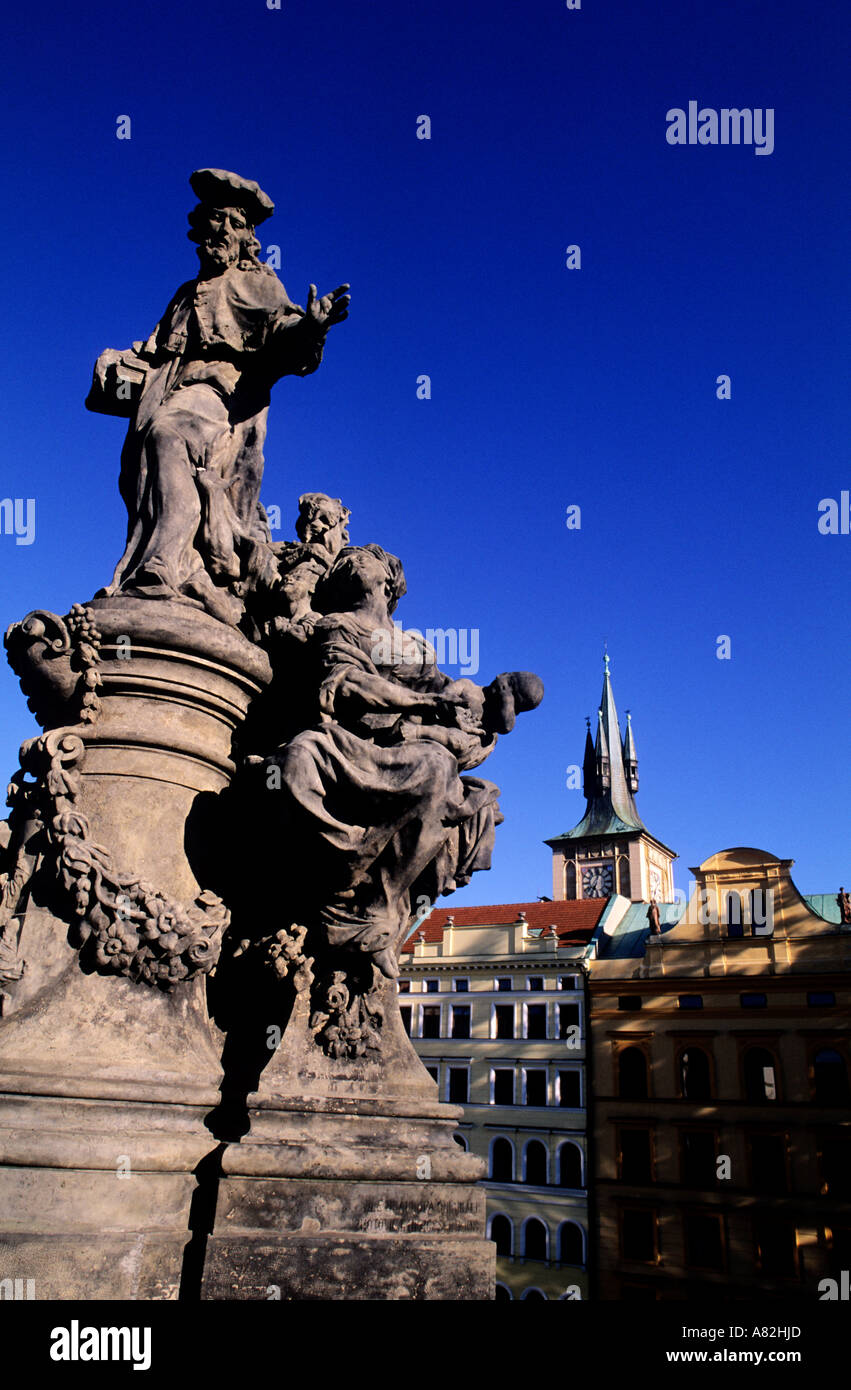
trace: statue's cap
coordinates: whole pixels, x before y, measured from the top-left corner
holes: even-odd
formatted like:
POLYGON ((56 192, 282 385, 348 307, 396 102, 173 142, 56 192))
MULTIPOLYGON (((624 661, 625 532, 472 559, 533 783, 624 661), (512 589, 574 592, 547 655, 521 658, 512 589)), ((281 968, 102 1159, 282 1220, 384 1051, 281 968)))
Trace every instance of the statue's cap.
POLYGON ((211 207, 233 206, 242 208, 253 226, 257 226, 273 214, 275 205, 254 180, 245 179, 234 173, 216 168, 206 168, 194 171, 189 180, 191 187, 201 203, 211 207))

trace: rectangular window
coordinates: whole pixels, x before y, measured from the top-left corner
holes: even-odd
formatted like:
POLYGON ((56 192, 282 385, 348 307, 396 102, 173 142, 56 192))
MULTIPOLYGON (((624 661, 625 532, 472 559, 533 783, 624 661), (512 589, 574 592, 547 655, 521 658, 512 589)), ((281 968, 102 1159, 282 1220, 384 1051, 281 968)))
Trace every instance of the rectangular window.
POLYGON ((494 1011, 495 1019, 494 1036, 498 1039, 513 1039, 515 1035, 514 1030, 514 1020, 515 1012, 514 1005, 496 1005, 494 1011))
POLYGON ((470 1038, 470 1026, 471 1012, 469 1004, 460 1006, 452 1006, 451 1013, 451 1037, 465 1039, 470 1038))
POLYGON ((783 1135, 758 1134, 750 1137, 751 1180, 754 1191, 775 1194, 781 1194, 787 1191, 786 1143, 783 1135))
POLYGON ((678 999, 678 1007, 681 1009, 703 1009, 703 996, 696 994, 687 994, 685 995, 680 995, 678 999))
POLYGON ((649 1129, 637 1129, 627 1128, 619 1132, 619 1176, 624 1183, 645 1184, 652 1182, 651 1136, 649 1129))
POLYGON ((493 1074, 493 1103, 499 1105, 514 1105, 514 1069, 502 1068, 495 1068, 493 1074))
POLYGON ((440 1008, 435 1006, 425 1006, 422 1010, 422 1038, 436 1038, 440 1037, 440 1008))
POLYGON ((426 1070, 428 1073, 436 1083, 439 1081, 439 1068, 435 1065, 426 1065, 426 1070))
POLYGON ((809 1007, 833 1007, 836 1003, 835 993, 832 991, 812 991, 807 993, 807 1003, 809 1007))
POLYGON ((527 1106, 545 1107, 547 1103, 547 1072, 543 1069, 528 1069, 525 1073, 525 1102, 527 1106))
POLYGON ((767 1005, 767 997, 765 993, 751 992, 740 994, 740 1003, 742 1008, 765 1008, 767 1005))
POLYGON ((466 1067, 462 1068, 449 1066, 448 1098, 450 1103, 463 1104, 468 1103, 469 1085, 469 1073, 466 1067))
POLYGON ((793 1222, 775 1212, 758 1214, 754 1218, 754 1241, 760 1268, 764 1273, 782 1277, 794 1277, 797 1271, 797 1254, 796 1229, 793 1222))
POLYGON ((400 979, 398 982, 398 993, 411 993, 411 984, 410 980, 404 980, 400 979))
POLYGON ((621 1225, 621 1253, 624 1260, 647 1262, 656 1262, 656 1212, 652 1210, 627 1209, 622 1212, 621 1225))
POLYGON ((544 990, 544 980, 542 976, 528 977, 527 986, 529 991, 540 992, 544 990))
POLYGON ((635 995, 618 996, 618 1009, 624 1011, 639 1011, 642 1007, 642 1001, 640 997, 635 995))
POLYGON ((851 1200, 851 1136, 826 1137, 820 1145, 821 1174, 823 1182, 822 1191, 833 1197, 846 1201, 851 1200))
POLYGON ((400 1014, 404 1030, 409 1037, 411 1033, 411 1006, 400 1006, 400 1014))
POLYGON ((425 982, 425 992, 430 993, 439 993, 439 979, 427 979, 425 982))
POLYGON ((569 1035, 569 1028, 580 1025, 580 1004, 559 1004, 558 1008, 559 1030, 559 1039, 566 1039, 569 1035))
POLYGON ((526 1006, 526 1039, 545 1039, 547 1035, 547 1008, 545 1004, 526 1006))
POLYGON ((723 1245, 721 1217, 702 1213, 686 1213, 684 1217, 686 1262, 691 1267, 712 1270, 721 1270, 723 1266, 723 1245))
POLYGON ((469 992, 469 981, 465 978, 456 978, 454 981, 454 988, 455 992, 465 993, 469 992))
POLYGON ((580 1079, 579 1070, 558 1071, 559 1105, 563 1108, 581 1108, 580 1079))
POLYGON ((499 977, 496 981, 496 988, 498 992, 511 992, 513 985, 511 977, 499 977))
POLYGON ((558 986, 560 990, 572 990, 577 988, 576 976, 572 975, 564 975, 559 977, 558 986))
POLYGON ((689 1187, 703 1190, 715 1188, 717 1180, 716 1149, 715 1132, 696 1130, 681 1132, 681 1162, 682 1182, 689 1187))

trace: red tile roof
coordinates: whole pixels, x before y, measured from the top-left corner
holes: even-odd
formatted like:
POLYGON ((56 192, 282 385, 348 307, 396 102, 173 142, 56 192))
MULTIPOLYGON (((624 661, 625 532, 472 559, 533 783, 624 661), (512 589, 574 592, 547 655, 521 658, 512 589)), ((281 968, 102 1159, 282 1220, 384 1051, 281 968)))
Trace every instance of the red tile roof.
POLYGON ((608 902, 607 898, 576 901, 526 902, 435 910, 417 930, 410 935, 402 948, 402 952, 412 952, 419 932, 424 932, 426 943, 441 943, 444 929, 450 916, 458 926, 488 926, 516 923, 522 911, 530 928, 540 928, 542 937, 551 936, 553 928, 558 936, 559 947, 576 946, 587 944, 608 902))

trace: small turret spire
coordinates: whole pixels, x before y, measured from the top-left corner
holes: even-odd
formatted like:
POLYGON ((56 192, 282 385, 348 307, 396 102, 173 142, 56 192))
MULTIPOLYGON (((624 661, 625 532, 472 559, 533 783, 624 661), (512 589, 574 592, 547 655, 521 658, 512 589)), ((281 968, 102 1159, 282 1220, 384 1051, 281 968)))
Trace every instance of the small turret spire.
POLYGON ((634 794, 638 789, 637 757, 632 727, 631 712, 626 710, 627 726, 623 744, 623 756, 624 772, 630 792, 634 794))
POLYGON ((591 733, 591 724, 590 717, 586 716, 586 735, 583 765, 583 789, 586 800, 590 800, 596 793, 596 783, 597 769, 595 748, 591 733))

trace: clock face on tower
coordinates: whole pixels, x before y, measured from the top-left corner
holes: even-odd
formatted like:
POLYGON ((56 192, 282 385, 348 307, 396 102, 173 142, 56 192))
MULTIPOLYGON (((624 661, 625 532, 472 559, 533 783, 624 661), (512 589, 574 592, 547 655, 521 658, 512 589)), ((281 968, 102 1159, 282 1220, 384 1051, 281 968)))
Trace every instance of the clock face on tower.
POLYGON ((652 900, 661 901, 662 895, 662 871, 657 867, 652 864, 649 868, 650 895, 652 900))
POLYGON ((581 877, 583 898, 598 898, 608 896, 613 890, 614 879, 613 864, 610 862, 586 867, 582 869, 581 877))

